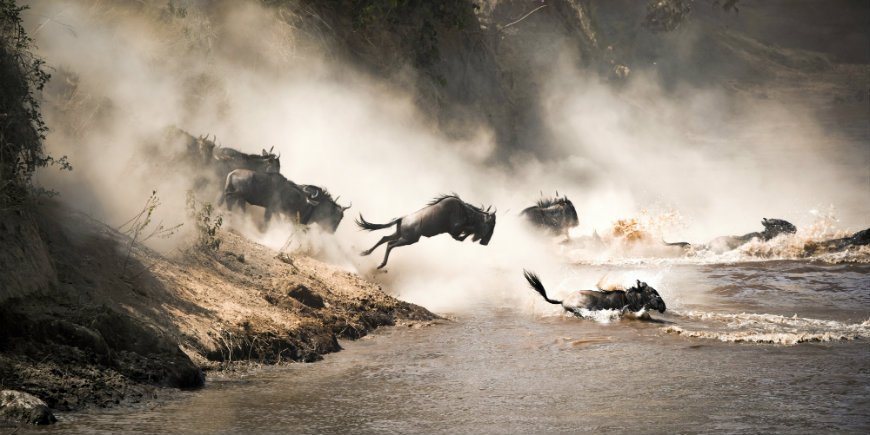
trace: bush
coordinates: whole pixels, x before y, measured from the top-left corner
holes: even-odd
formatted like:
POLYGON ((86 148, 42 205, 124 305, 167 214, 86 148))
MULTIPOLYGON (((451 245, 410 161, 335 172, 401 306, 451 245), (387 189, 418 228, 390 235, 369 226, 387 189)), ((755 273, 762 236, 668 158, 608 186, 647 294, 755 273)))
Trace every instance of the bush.
POLYGON ((25 32, 20 15, 26 7, 16 5, 13 0, 0 0, 0 84, 0 168, 0 208, 15 207, 24 201, 32 187, 32 176, 37 169, 52 164, 58 164, 63 169, 72 169, 66 157, 55 159, 44 152, 43 143, 48 128, 43 121, 37 96, 51 76, 44 70, 45 62, 32 53, 33 41, 25 32))
POLYGON ((188 214, 194 221, 197 232, 197 238, 195 248, 206 251, 218 251, 222 241, 218 235, 218 232, 221 227, 223 222, 223 218, 221 214, 214 215, 214 209, 211 203, 201 203, 198 207, 195 195, 192 191, 187 191, 187 206, 188 214))

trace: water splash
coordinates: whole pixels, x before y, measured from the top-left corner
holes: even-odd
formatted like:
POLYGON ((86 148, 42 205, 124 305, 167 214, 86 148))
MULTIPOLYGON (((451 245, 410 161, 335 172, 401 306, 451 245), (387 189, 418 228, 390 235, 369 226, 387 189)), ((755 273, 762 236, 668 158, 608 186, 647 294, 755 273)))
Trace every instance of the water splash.
POLYGON ((610 230, 602 237, 576 237, 568 247, 561 248, 562 255, 571 263, 588 265, 693 264, 715 264, 778 260, 810 260, 834 264, 847 263, 870 263, 870 246, 855 246, 836 252, 826 252, 815 249, 820 242, 850 236, 852 231, 840 228, 835 212, 832 208, 823 213, 813 210, 808 213, 815 218, 809 225, 803 226, 794 234, 784 234, 770 240, 753 239, 735 249, 723 252, 698 244, 685 249, 680 247, 663 245, 662 236, 667 229, 684 225, 682 217, 677 211, 670 210, 654 213, 643 211, 640 215, 616 220, 610 230))
POLYGON ((673 315, 692 321, 699 321, 704 324, 696 329, 688 329, 680 326, 672 325, 662 328, 665 332, 693 338, 703 338, 735 343, 759 343, 789 345, 810 342, 824 342, 870 338, 870 318, 861 323, 850 323, 799 317, 795 315, 791 317, 769 314, 739 313, 741 314, 695 311, 674 311, 673 315))

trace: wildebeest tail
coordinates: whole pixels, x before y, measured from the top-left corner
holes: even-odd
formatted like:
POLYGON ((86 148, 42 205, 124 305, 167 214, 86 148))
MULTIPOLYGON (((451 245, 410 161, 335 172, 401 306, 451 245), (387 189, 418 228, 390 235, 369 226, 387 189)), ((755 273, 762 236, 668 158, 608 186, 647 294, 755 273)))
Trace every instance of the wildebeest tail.
POLYGON ((546 293, 545 289, 543 285, 539 279, 534 273, 524 269, 524 275, 530 286, 544 298, 544 300, 552 304, 560 304, 563 302, 561 301, 549 299, 546 293))
POLYGON ((396 224, 400 219, 395 219, 385 224, 378 224, 367 222, 360 213, 359 217, 354 221, 360 228, 368 231, 372 231, 387 228, 392 226, 396 224))

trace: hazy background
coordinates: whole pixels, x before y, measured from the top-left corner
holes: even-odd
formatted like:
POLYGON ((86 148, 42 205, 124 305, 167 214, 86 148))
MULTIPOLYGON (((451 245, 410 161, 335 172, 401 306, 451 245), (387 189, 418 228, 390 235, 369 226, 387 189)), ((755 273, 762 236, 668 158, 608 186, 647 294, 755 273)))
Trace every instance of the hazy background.
MULTIPOLYGON (((463 123, 462 134, 445 130, 406 83, 414 83, 417 73, 411 66, 380 77, 344 58, 324 35, 300 30, 285 16, 257 2, 175 2, 185 7, 183 15, 163 2, 33 1, 25 15, 28 29, 54 76, 45 93, 45 118, 51 130, 45 143, 51 155, 69 155, 74 172, 43 172, 41 182, 61 192, 63 199, 116 227, 136 213, 154 189, 163 201, 157 217, 169 224, 185 222, 184 200, 191 174, 164 162, 181 149, 153 148, 164 128, 172 124, 195 135, 216 134, 220 144, 253 153, 274 146, 281 155, 282 173, 295 182, 325 186, 345 204, 353 203, 334 238, 324 235, 300 243, 350 270, 372 275, 403 297, 436 310, 475 299, 518 298, 523 266, 550 276, 563 276, 561 248, 523 228, 516 215, 543 194, 566 194, 573 200, 582 221, 574 236, 608 231, 615 219, 646 216, 651 223, 665 214, 655 236, 692 241, 759 230, 761 217, 785 218, 803 229, 829 214, 840 220, 826 232, 859 230, 870 225, 870 159, 866 120, 848 132, 818 113, 818 108, 843 93, 867 113, 867 77, 838 68, 810 73, 796 67, 766 71, 782 79, 740 87, 719 80, 698 81, 698 73, 655 67, 672 58, 688 59, 710 39, 703 24, 691 24, 664 38, 673 50, 654 62, 636 62, 628 79, 616 82, 584 65, 575 49, 557 44, 539 59, 532 110, 541 120, 541 135, 520 135, 509 145, 504 142, 501 121, 463 123), (388 232, 359 232, 351 220, 361 211, 367 220, 380 223, 417 210, 437 194, 452 192, 474 204, 499 208, 498 222, 492 243, 486 247, 439 237, 393 251, 388 274, 371 272, 383 256, 383 247, 367 258, 356 255, 388 232), (796 102, 801 86, 814 90, 796 102), (852 85, 857 93, 842 92, 852 85)), ((248 219, 232 218, 228 225, 271 247, 280 248, 290 235, 289 225, 275 224, 270 232, 260 235, 248 219)), ((756 56, 755 46, 732 33, 720 33, 722 44, 756 56)), ((629 283, 636 277, 656 282, 658 274, 639 271, 607 279, 629 283)), ((191 235, 183 233, 167 241, 155 241, 155 247, 169 252, 191 235)), ((601 276, 590 274, 553 287, 594 285, 601 276)), ((617 49, 625 58, 640 59, 647 55, 639 49, 633 57, 617 49)), ((441 53, 452 63, 468 61, 441 53)), ((532 48, 545 39, 524 41, 532 48)))

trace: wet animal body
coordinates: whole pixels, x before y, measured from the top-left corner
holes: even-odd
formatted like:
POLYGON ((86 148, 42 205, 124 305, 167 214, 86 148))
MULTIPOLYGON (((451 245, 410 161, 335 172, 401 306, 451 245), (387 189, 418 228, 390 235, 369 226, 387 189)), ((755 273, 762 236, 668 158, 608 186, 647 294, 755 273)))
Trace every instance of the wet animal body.
POLYGON ((537 204, 523 210, 520 214, 528 223, 537 228, 542 229, 556 235, 568 235, 569 229, 579 225, 579 218, 572 202, 565 196, 561 197, 540 199, 537 204))
MULTIPOLYGON (((747 233, 741 236, 725 236, 714 239, 706 244, 697 246, 702 249, 711 249, 717 251, 729 251, 735 249, 756 238, 763 241, 768 241, 782 234, 794 234, 798 230, 795 226, 787 221, 780 219, 770 219, 764 218, 761 223, 764 227, 764 231, 747 233)), ((675 246, 687 249, 693 245, 687 242, 675 242, 673 243, 664 243, 668 246, 675 246)))
POLYGON ((870 228, 857 232, 850 236, 842 238, 828 240, 820 242, 812 242, 806 244, 804 250, 807 255, 811 255, 818 252, 834 252, 841 251, 853 246, 863 246, 870 245, 870 228))
POLYGON ((469 236, 473 236, 472 241, 479 241, 483 245, 487 245, 492 237, 496 221, 495 211, 491 212, 464 202, 457 195, 445 195, 434 199, 425 207, 411 214, 393 220, 384 224, 375 224, 366 221, 361 214, 356 222, 359 227, 368 231, 379 230, 395 226, 397 230, 393 234, 383 237, 371 248, 361 253, 361 255, 369 255, 380 245, 386 243, 387 247, 382 263, 377 268, 383 268, 387 264, 390 253, 393 248, 414 244, 422 237, 431 237, 444 233, 450 234, 456 241, 463 241, 469 236))
POLYGON ((655 310, 663 313, 666 309, 666 304, 654 288, 638 280, 636 286, 623 290, 606 291, 582 290, 574 292, 562 301, 551 299, 547 296, 545 289, 539 278, 532 272, 524 271, 524 275, 530 286, 548 302, 552 304, 562 305, 565 310, 575 315, 582 316, 581 310, 617 310, 637 312, 643 310, 655 310))

